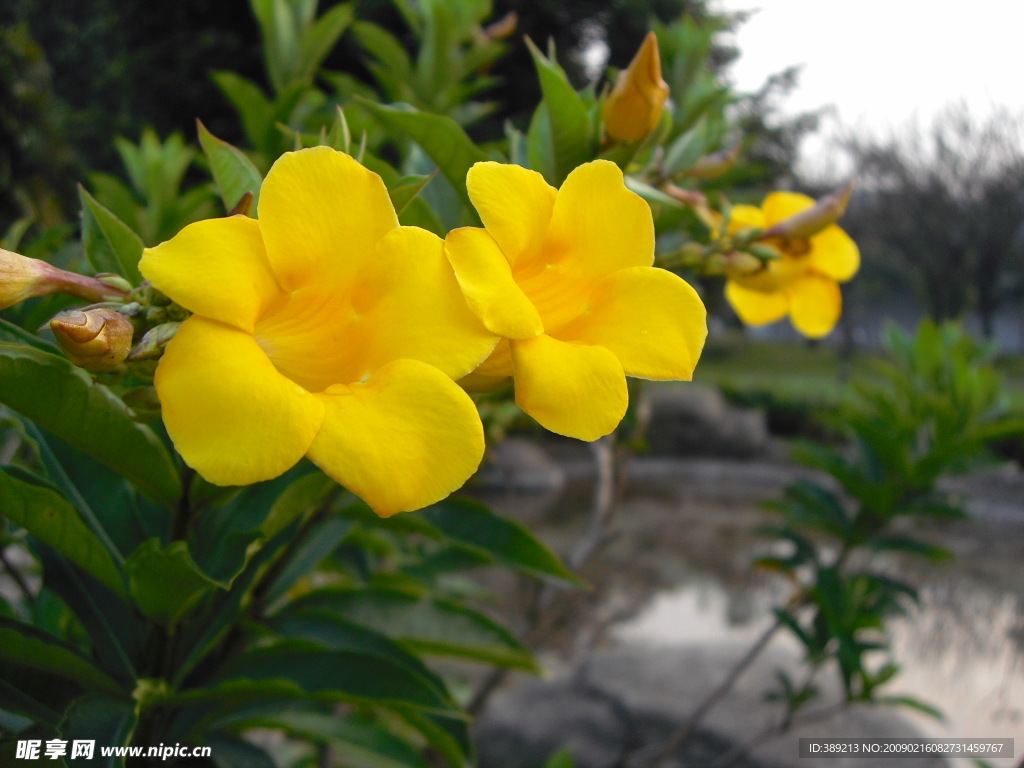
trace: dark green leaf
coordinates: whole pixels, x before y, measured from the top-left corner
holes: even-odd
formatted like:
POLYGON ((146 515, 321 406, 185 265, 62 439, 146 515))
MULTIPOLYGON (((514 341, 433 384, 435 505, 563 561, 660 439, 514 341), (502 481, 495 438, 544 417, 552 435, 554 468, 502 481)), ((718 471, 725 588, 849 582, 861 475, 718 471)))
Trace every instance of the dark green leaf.
POLYGON ((377 655, 345 651, 328 650, 317 644, 304 641, 292 640, 279 642, 272 646, 249 651, 223 667, 213 688, 180 694, 185 701, 258 696, 290 698, 310 695, 317 699, 385 706, 404 705, 444 712, 451 709, 450 702, 429 683, 405 668, 377 655))
POLYGON ((428 764, 408 743, 397 737, 378 724, 352 716, 326 715, 308 712, 284 712, 273 716, 255 719, 246 725, 279 728, 296 737, 335 745, 337 756, 347 768, 428 768, 428 764))
POLYGON ((99 385, 85 372, 64 359, 29 347, 0 342, 0 401, 130 480, 145 494, 162 503, 173 504, 181 494, 180 481, 169 454, 151 429, 134 421, 130 409, 106 387, 99 385))
POLYGON ((158 539, 150 539, 141 545, 130 555, 125 564, 131 593, 140 609, 145 615, 161 624, 174 624, 184 611, 188 610, 205 592, 218 585, 199 569, 192 557, 185 541, 175 541, 164 548, 158 539))
MULTIPOLYGON (((71 742, 75 740, 89 740, 105 746, 126 746, 136 725, 136 702, 128 696, 114 696, 90 693, 75 700, 69 708, 61 725, 61 738, 71 742)), ((91 759, 82 758, 68 759, 68 768, 119 768, 124 765, 124 757, 103 756, 97 747, 91 759)))
POLYGON ((67 557, 119 595, 126 596, 124 581, 110 548, 98 539, 68 502, 53 490, 18 480, 0 469, 0 498, 3 502, 0 514, 67 557))
POLYGON ((0 617, 0 676, 5 676, 16 668, 23 668, 61 677, 74 682, 86 690, 96 690, 116 693, 121 689, 117 682, 71 646, 26 624, 0 617))
POLYGON ((372 628, 423 652, 462 657, 535 672, 536 666, 530 653, 503 628, 485 616, 453 601, 417 597, 403 592, 382 588, 357 590, 323 590, 308 595, 295 602, 296 606, 324 608, 341 613, 356 623, 372 628))
POLYGON ((447 536, 461 544, 484 551, 509 567, 537 576, 552 577, 579 586, 586 586, 577 576, 567 570, 555 554, 526 528, 518 523, 498 516, 481 503, 464 499, 447 499, 422 511, 423 517, 447 536))

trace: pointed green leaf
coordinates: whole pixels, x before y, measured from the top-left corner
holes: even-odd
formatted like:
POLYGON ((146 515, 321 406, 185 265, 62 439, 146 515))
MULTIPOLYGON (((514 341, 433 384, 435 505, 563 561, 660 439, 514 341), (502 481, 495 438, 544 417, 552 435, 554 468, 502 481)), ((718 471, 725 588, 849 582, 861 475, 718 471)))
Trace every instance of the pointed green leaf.
POLYGON ((424 187, 433 179, 437 172, 436 170, 428 175, 416 175, 403 177, 394 185, 388 188, 388 192, 396 212, 399 216, 417 197, 424 187))
POLYGON ((471 206, 466 187, 466 176, 473 163, 489 160, 488 156, 474 144, 461 127, 448 117, 421 112, 407 105, 395 105, 387 106, 360 99, 361 103, 387 128, 406 136, 417 143, 435 163, 467 206, 471 206))
POLYGON ((79 193, 82 206, 82 237, 86 256, 93 268, 98 272, 109 272, 122 275, 133 285, 137 285, 143 280, 138 268, 138 263, 142 255, 144 244, 137 234, 108 209, 102 205, 86 191, 84 187, 79 186, 79 193))
POLYGON ((317 607, 341 613, 354 622, 371 628, 422 652, 454 656, 492 663, 506 667, 535 671, 537 667, 530 653, 509 632, 487 617, 453 601, 415 597, 405 592, 384 588, 369 588, 356 590, 324 590, 307 595, 294 603, 296 607, 317 607))
POLYGON ((126 595, 123 579, 109 549, 103 544, 82 520, 72 505, 51 489, 19 480, 0 470, 0 499, 4 499, 0 511, 0 516, 9 520, 65 556, 121 596, 126 595))
POLYGON ((0 677, 5 677, 16 668, 22 668, 39 671, 71 680, 86 690, 96 690, 116 693, 121 689, 117 682, 71 646, 33 627, 14 620, 0 617, 0 677))
POLYGON ((223 667, 214 688, 179 694, 183 700, 204 700, 239 697, 247 699, 254 695, 288 698, 310 696, 317 700, 340 701, 381 706, 406 706, 443 712, 452 710, 449 701, 423 678, 379 656, 355 652, 327 650, 316 644, 295 639, 248 651, 223 667))
MULTIPOLYGON (((90 693, 75 700, 66 712, 64 720, 60 727, 61 738, 71 742, 75 740, 90 740, 106 746, 122 746, 128 744, 136 724, 136 702, 127 695, 118 696, 90 693)), ((100 750, 96 749, 91 759, 81 758, 67 759, 68 768, 121 768, 124 764, 123 757, 102 755, 100 750)))
POLYGON ((192 557, 185 541, 176 541, 163 548, 157 538, 142 543, 128 558, 125 565, 131 593, 143 614, 162 624, 172 624, 207 591, 217 585, 199 569, 192 557))
POLYGON ((140 491, 156 501, 169 504, 176 502, 181 493, 180 479, 167 450, 150 428, 135 422, 129 408, 107 388, 95 382, 88 374, 65 359, 30 347, 0 342, 0 401, 76 448, 91 456, 133 482, 140 491))
POLYGON ((450 538, 464 545, 488 553, 507 566, 537 576, 552 577, 579 586, 585 586, 584 582, 566 568, 554 553, 525 527, 516 522, 502 518, 480 503, 466 499, 447 499, 422 511, 423 517, 450 538))
POLYGON ((202 123, 197 121, 200 142, 209 163, 218 191, 227 210, 232 210, 247 191, 253 194, 252 210, 256 211, 262 178, 256 167, 248 157, 234 146, 213 136, 202 123))
POLYGON ((298 66, 300 77, 311 81, 324 59, 335 45, 341 35, 354 19, 354 3, 348 2, 331 8, 307 29, 301 40, 298 66))
POLYGON ((527 37, 526 42, 534 61, 541 87, 549 128, 550 149, 553 162, 551 171, 554 175, 547 180, 557 187, 574 168, 593 159, 596 153, 594 138, 595 132, 585 103, 572 87, 561 68, 543 55, 527 37))
POLYGON ((309 712, 283 712, 276 715, 254 719, 245 724, 251 727, 268 727, 279 728, 294 736, 320 743, 330 743, 338 746, 338 752, 344 756, 345 764, 348 768, 428 768, 428 764, 410 744, 394 735, 378 724, 350 715, 344 716, 326 715, 309 712))

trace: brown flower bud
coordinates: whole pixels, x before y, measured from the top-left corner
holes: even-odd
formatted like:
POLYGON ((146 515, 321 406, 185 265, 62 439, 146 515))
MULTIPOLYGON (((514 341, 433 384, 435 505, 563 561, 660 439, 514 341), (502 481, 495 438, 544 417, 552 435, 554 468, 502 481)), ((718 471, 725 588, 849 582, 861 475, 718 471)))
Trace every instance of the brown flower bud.
POLYGON ((669 94, 669 87, 662 78, 660 58, 657 39, 654 33, 650 32, 627 69, 621 72, 604 106, 603 119, 607 135, 618 141, 639 141, 649 134, 659 123, 664 106, 669 94))
POLYGON ((815 205, 771 226, 760 235, 762 239, 774 237, 791 238, 808 238, 818 233, 838 221, 845 211, 854 187, 852 182, 818 201, 815 205))
POLYGON ((125 360, 131 348, 134 326, 128 318, 114 310, 106 308, 93 308, 82 310, 73 310, 59 314, 50 321, 50 327, 59 344, 71 361, 80 367, 93 371, 105 371, 113 369, 125 360))

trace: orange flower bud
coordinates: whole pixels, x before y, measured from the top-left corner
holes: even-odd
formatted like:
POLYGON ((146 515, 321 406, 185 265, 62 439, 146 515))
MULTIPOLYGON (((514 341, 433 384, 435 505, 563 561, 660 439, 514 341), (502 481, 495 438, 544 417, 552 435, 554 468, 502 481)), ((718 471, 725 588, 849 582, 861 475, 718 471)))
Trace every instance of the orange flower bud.
POLYGON ((0 310, 9 307, 26 299, 47 294, 58 289, 51 278, 51 267, 45 262, 36 259, 28 258, 12 252, 0 249, 0 310))
POLYGON ((620 73, 617 81, 605 104, 603 115, 604 124, 608 135, 617 141, 639 141, 649 134, 658 124, 669 93, 669 87, 662 78, 660 58, 657 39, 654 33, 650 32, 627 69, 620 73))
POLYGON ((125 360, 131 348, 134 327, 129 319, 115 310, 104 308, 94 308, 83 310, 74 310, 57 315, 50 322, 50 327, 60 345, 70 360, 80 367, 93 371, 109 371, 125 360))

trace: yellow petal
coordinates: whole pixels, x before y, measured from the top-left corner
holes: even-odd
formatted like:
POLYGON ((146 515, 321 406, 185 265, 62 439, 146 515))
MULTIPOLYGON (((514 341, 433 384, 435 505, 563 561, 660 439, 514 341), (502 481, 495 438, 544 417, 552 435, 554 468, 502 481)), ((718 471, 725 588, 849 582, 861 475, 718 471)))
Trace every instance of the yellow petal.
POLYGON ((509 263, 488 230, 467 227, 454 230, 446 236, 444 248, 469 307, 491 332, 507 338, 528 338, 543 333, 543 325, 537 310, 514 280, 509 263))
POLYGON ((557 193, 540 174, 517 165, 492 162, 478 162, 469 170, 466 181, 469 196, 485 227, 497 243, 510 265, 516 265, 535 260, 539 257, 557 193))
POLYGON ((810 197, 801 193, 785 192, 772 192, 765 199, 762 206, 765 222, 765 226, 771 226, 813 206, 816 202, 810 197))
POLYGON ((818 338, 826 335, 833 329, 841 314, 842 302, 841 293, 838 285, 834 280, 814 274, 810 274, 793 282, 788 288, 790 299, 790 313, 792 322, 799 332, 810 338, 818 338))
POLYGON ((220 485, 243 485, 274 478, 292 467, 309 449, 323 418, 323 406, 316 398, 278 372, 250 334, 195 315, 184 322, 161 359, 154 379, 167 431, 185 462, 210 482, 220 485))
POLYGON ((734 280, 727 280, 725 291, 726 298, 743 323, 750 325, 760 325, 777 321, 786 315, 789 311, 789 299, 783 291, 764 292, 751 290, 742 286, 734 280))
POLYGON ((856 274, 860 265, 860 256, 858 246, 840 227, 833 224, 810 238, 811 249, 809 258, 814 271, 841 282, 848 280, 856 274))
MULTIPOLYGON (((351 336, 353 365, 368 373, 392 361, 405 358, 419 360, 434 366, 453 378, 458 378, 471 371, 490 355, 498 341, 498 337, 486 329, 468 307, 444 252, 443 241, 434 234, 415 227, 402 227, 391 232, 378 243, 371 260, 355 279, 352 297, 355 318, 347 333, 351 336)), ((341 381, 357 381, 363 376, 357 377, 341 381)))
POLYGON ((561 340, 601 346, 613 352, 621 363, 627 375, 656 380, 690 380, 702 349, 707 332, 705 307, 695 290, 680 277, 666 270, 647 267, 635 267, 615 272, 599 283, 591 293, 587 310, 581 317, 554 335, 561 340))
POLYGON ((736 205, 731 208, 728 230, 731 234, 746 229, 765 228, 765 215, 761 209, 750 205, 736 205))
POLYGON ((246 216, 233 216, 228 218, 203 220, 189 225, 170 240, 144 251, 139 266, 143 276, 159 290, 191 312, 229 324, 239 329, 251 332, 256 318, 265 306, 275 300, 281 293, 267 260, 258 222, 246 216))
POLYGON ((604 160, 597 160, 578 167, 568 175, 559 191, 554 207, 545 246, 545 258, 548 262, 561 265, 583 277, 602 276, 619 269, 634 266, 652 266, 654 257, 654 228, 652 214, 648 204, 625 186, 621 170, 614 163, 604 160))
POLYGON ((366 383, 332 387, 319 396, 326 409, 325 420, 307 456, 330 476, 365 500, 382 517, 427 506, 461 487, 479 465, 485 448, 482 426, 472 399, 442 372, 422 362, 401 359, 380 369, 366 383))
POLYGON ((623 368, 614 354, 603 347, 569 343, 543 335, 534 338, 510 342, 515 381, 515 396, 517 404, 540 424, 552 432, 589 441, 595 440, 613 431, 626 412, 628 397, 623 368))
POLYGON ((348 155, 327 147, 320 146, 285 154, 274 163, 262 185, 258 207, 259 221, 270 263, 281 284, 289 290, 314 281, 345 287, 370 256, 373 247, 384 234, 398 226, 398 220, 383 181, 348 155))

